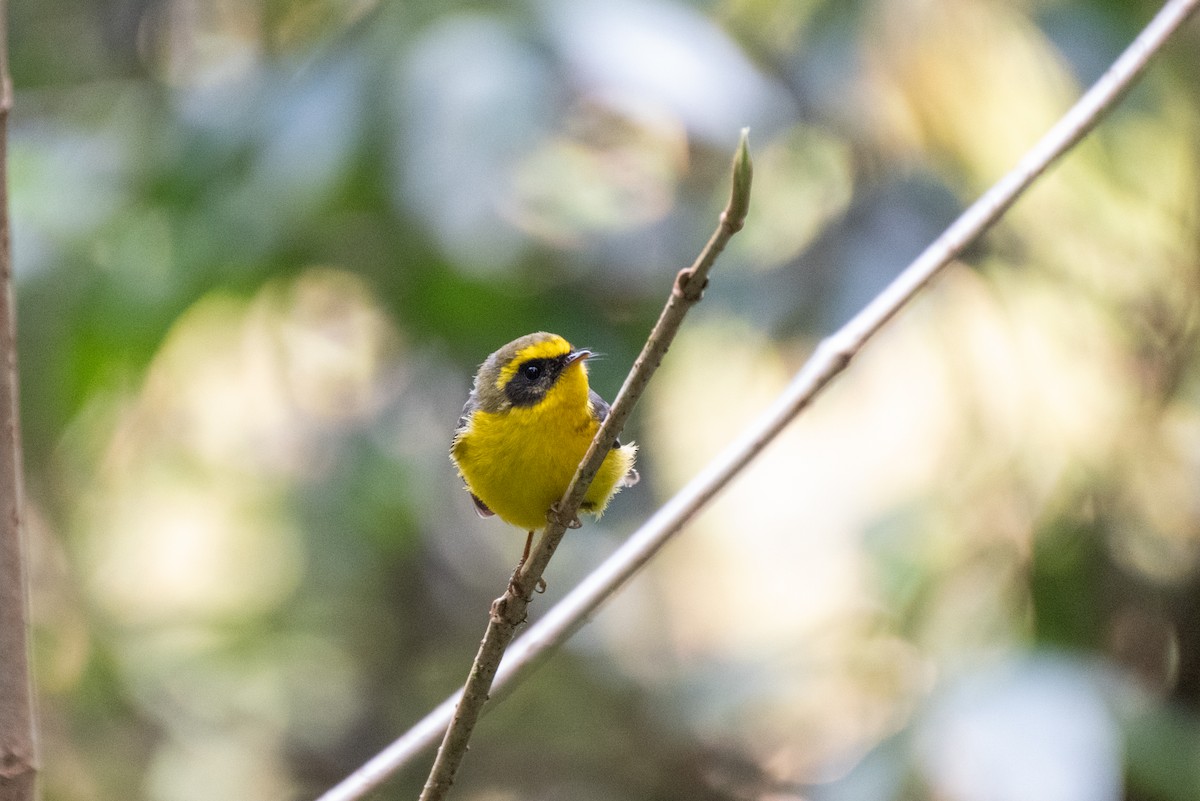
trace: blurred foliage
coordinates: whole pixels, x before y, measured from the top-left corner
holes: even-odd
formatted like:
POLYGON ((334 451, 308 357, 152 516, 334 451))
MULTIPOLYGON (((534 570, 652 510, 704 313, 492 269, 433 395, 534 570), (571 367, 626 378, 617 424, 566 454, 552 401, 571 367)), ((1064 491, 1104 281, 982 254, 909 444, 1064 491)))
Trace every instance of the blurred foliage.
MULTIPOLYGON (((632 425, 646 479, 564 544, 533 610, 535 619, 768 404, 819 339, 850 316, 1032 143, 1138 31, 1158 4, 1104 0, 724 0, 577 0, 498 4, 313 0, 16 0, 8 11, 15 87, 11 169, 45 794, 47 801, 313 798, 390 741, 458 685, 522 542, 519 533, 475 518, 445 455, 474 367, 495 347, 529 330, 553 330, 608 355, 592 362, 593 384, 611 399, 672 282, 708 237, 727 190, 727 163, 741 125, 750 125, 757 170, 752 211, 632 425)), ((1200 796, 1200 315, 1200 34, 1193 22, 1113 116, 860 356, 847 375, 595 622, 484 720, 456 790, 460 799, 890 798, 1186 801, 1200 796)), ((418 764, 375 795, 414 798, 424 777, 418 764)))

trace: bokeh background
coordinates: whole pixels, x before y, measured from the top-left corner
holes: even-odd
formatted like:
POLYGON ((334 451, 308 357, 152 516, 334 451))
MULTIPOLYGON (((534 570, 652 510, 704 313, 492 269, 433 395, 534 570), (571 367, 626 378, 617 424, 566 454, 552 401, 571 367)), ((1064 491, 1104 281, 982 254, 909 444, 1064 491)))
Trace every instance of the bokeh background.
MULTIPOLYGON (((748 228, 734 241, 626 434, 641 443, 641 483, 563 544, 531 615, 541 615, 765 407, 824 335, 846 320, 1024 151, 1125 46, 1159 6, 1138 0, 553 0, 500 3, 324 0, 13 0, 9 12, 15 94, 11 170, 38 683, 46 801, 312 799, 385 745, 459 685, 524 537, 474 515, 446 453, 474 368, 492 349, 525 332, 551 329, 607 355, 591 362, 593 384, 611 400, 680 268, 701 248, 727 195, 728 163, 741 126, 749 125, 757 176, 748 228)), ((482 722, 455 792, 459 799, 938 799, 942 801, 1184 801, 1200 794, 1200 32, 1194 20, 1108 122, 877 339, 820 401, 594 622, 482 722)), ((415 799, 427 766, 407 770, 373 797, 415 799)))

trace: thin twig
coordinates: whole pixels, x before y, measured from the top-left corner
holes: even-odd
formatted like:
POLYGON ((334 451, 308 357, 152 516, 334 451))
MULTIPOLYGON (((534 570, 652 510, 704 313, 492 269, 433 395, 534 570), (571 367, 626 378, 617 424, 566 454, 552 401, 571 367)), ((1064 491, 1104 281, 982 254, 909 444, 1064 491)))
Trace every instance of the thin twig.
POLYGON ((710 269, 730 238, 742 228, 748 208, 752 171, 747 142, 748 131, 743 129, 732 167, 732 186, 730 200, 713 235, 692 267, 679 271, 670 298, 624 384, 562 498, 550 509, 547 525, 535 548, 514 576, 505 594, 493 603, 486 632, 420 798, 424 801, 439 801, 447 796, 465 752, 476 721, 481 713, 500 662, 519 625, 523 624, 532 594, 556 548, 561 541, 601 463, 617 439, 623 425, 676 334, 686 312, 700 300, 710 269))
POLYGON ((7 38, 7 4, 0 0, 0 801, 30 801, 34 798, 36 770, 36 739, 29 666, 27 570, 21 523, 23 495, 22 454, 18 415, 17 360, 7 184, 7 138, 9 113, 12 107, 12 88, 8 65, 7 38))
MULTIPOLYGON (((630 539, 511 647, 492 685, 496 692, 526 675, 585 622, 594 612, 643 566, 843 370, 868 340, 937 274, 995 222, 1042 173, 1092 129, 1130 87, 1149 61, 1196 8, 1200 0, 1170 0, 1101 78, 1024 157, 1019 164, 970 207, 886 289, 839 331, 824 340, 770 409, 654 515, 630 539)), ((456 694, 440 704, 416 725, 322 797, 318 801, 357 801, 431 747, 446 727, 458 698, 456 694)))
POLYGON ((743 129, 733 161, 730 197, 716 229, 692 266, 678 273, 669 298, 618 394, 607 417, 595 436, 563 498, 556 504, 549 516, 550 523, 518 575, 518 584, 524 588, 533 588, 556 549, 603 460, 617 439, 625 423, 673 341, 688 310, 700 300, 708 282, 708 275, 727 243, 743 226, 748 210, 753 167, 748 152, 748 129, 743 129))

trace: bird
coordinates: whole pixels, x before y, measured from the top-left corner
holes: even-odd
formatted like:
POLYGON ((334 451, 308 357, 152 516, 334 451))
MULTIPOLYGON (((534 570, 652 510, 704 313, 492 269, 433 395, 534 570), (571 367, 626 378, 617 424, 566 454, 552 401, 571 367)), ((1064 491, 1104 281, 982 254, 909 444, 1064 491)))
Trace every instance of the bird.
MULTIPOLYGON (((593 351, 575 348, 558 334, 538 332, 519 337, 490 354, 479 368, 452 439, 450 455, 480 517, 494 517, 528 532, 519 570, 528 556, 534 534, 546 526, 548 510, 562 497, 600 425, 609 413, 610 405, 589 386, 585 364, 593 351)), ((615 443, 606 455, 579 508, 598 517, 618 490, 635 484, 639 477, 634 465, 638 445, 615 443)), ((580 525, 576 517, 570 527, 580 525)))

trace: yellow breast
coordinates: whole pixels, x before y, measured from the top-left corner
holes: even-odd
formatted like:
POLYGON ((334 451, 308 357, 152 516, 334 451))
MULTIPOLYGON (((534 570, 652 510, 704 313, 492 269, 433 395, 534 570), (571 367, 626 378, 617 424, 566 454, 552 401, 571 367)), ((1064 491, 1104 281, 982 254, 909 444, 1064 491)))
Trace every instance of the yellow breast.
MULTIPOLYGON (((542 401, 531 407, 513 407, 497 414, 476 410, 453 444, 452 456, 469 489, 504 521, 530 531, 545 527, 548 508, 562 496, 599 425, 589 408, 587 379, 580 363, 569 367, 542 401)), ((631 444, 610 451, 584 499, 583 510, 600 514, 632 466, 637 447, 631 444)))

